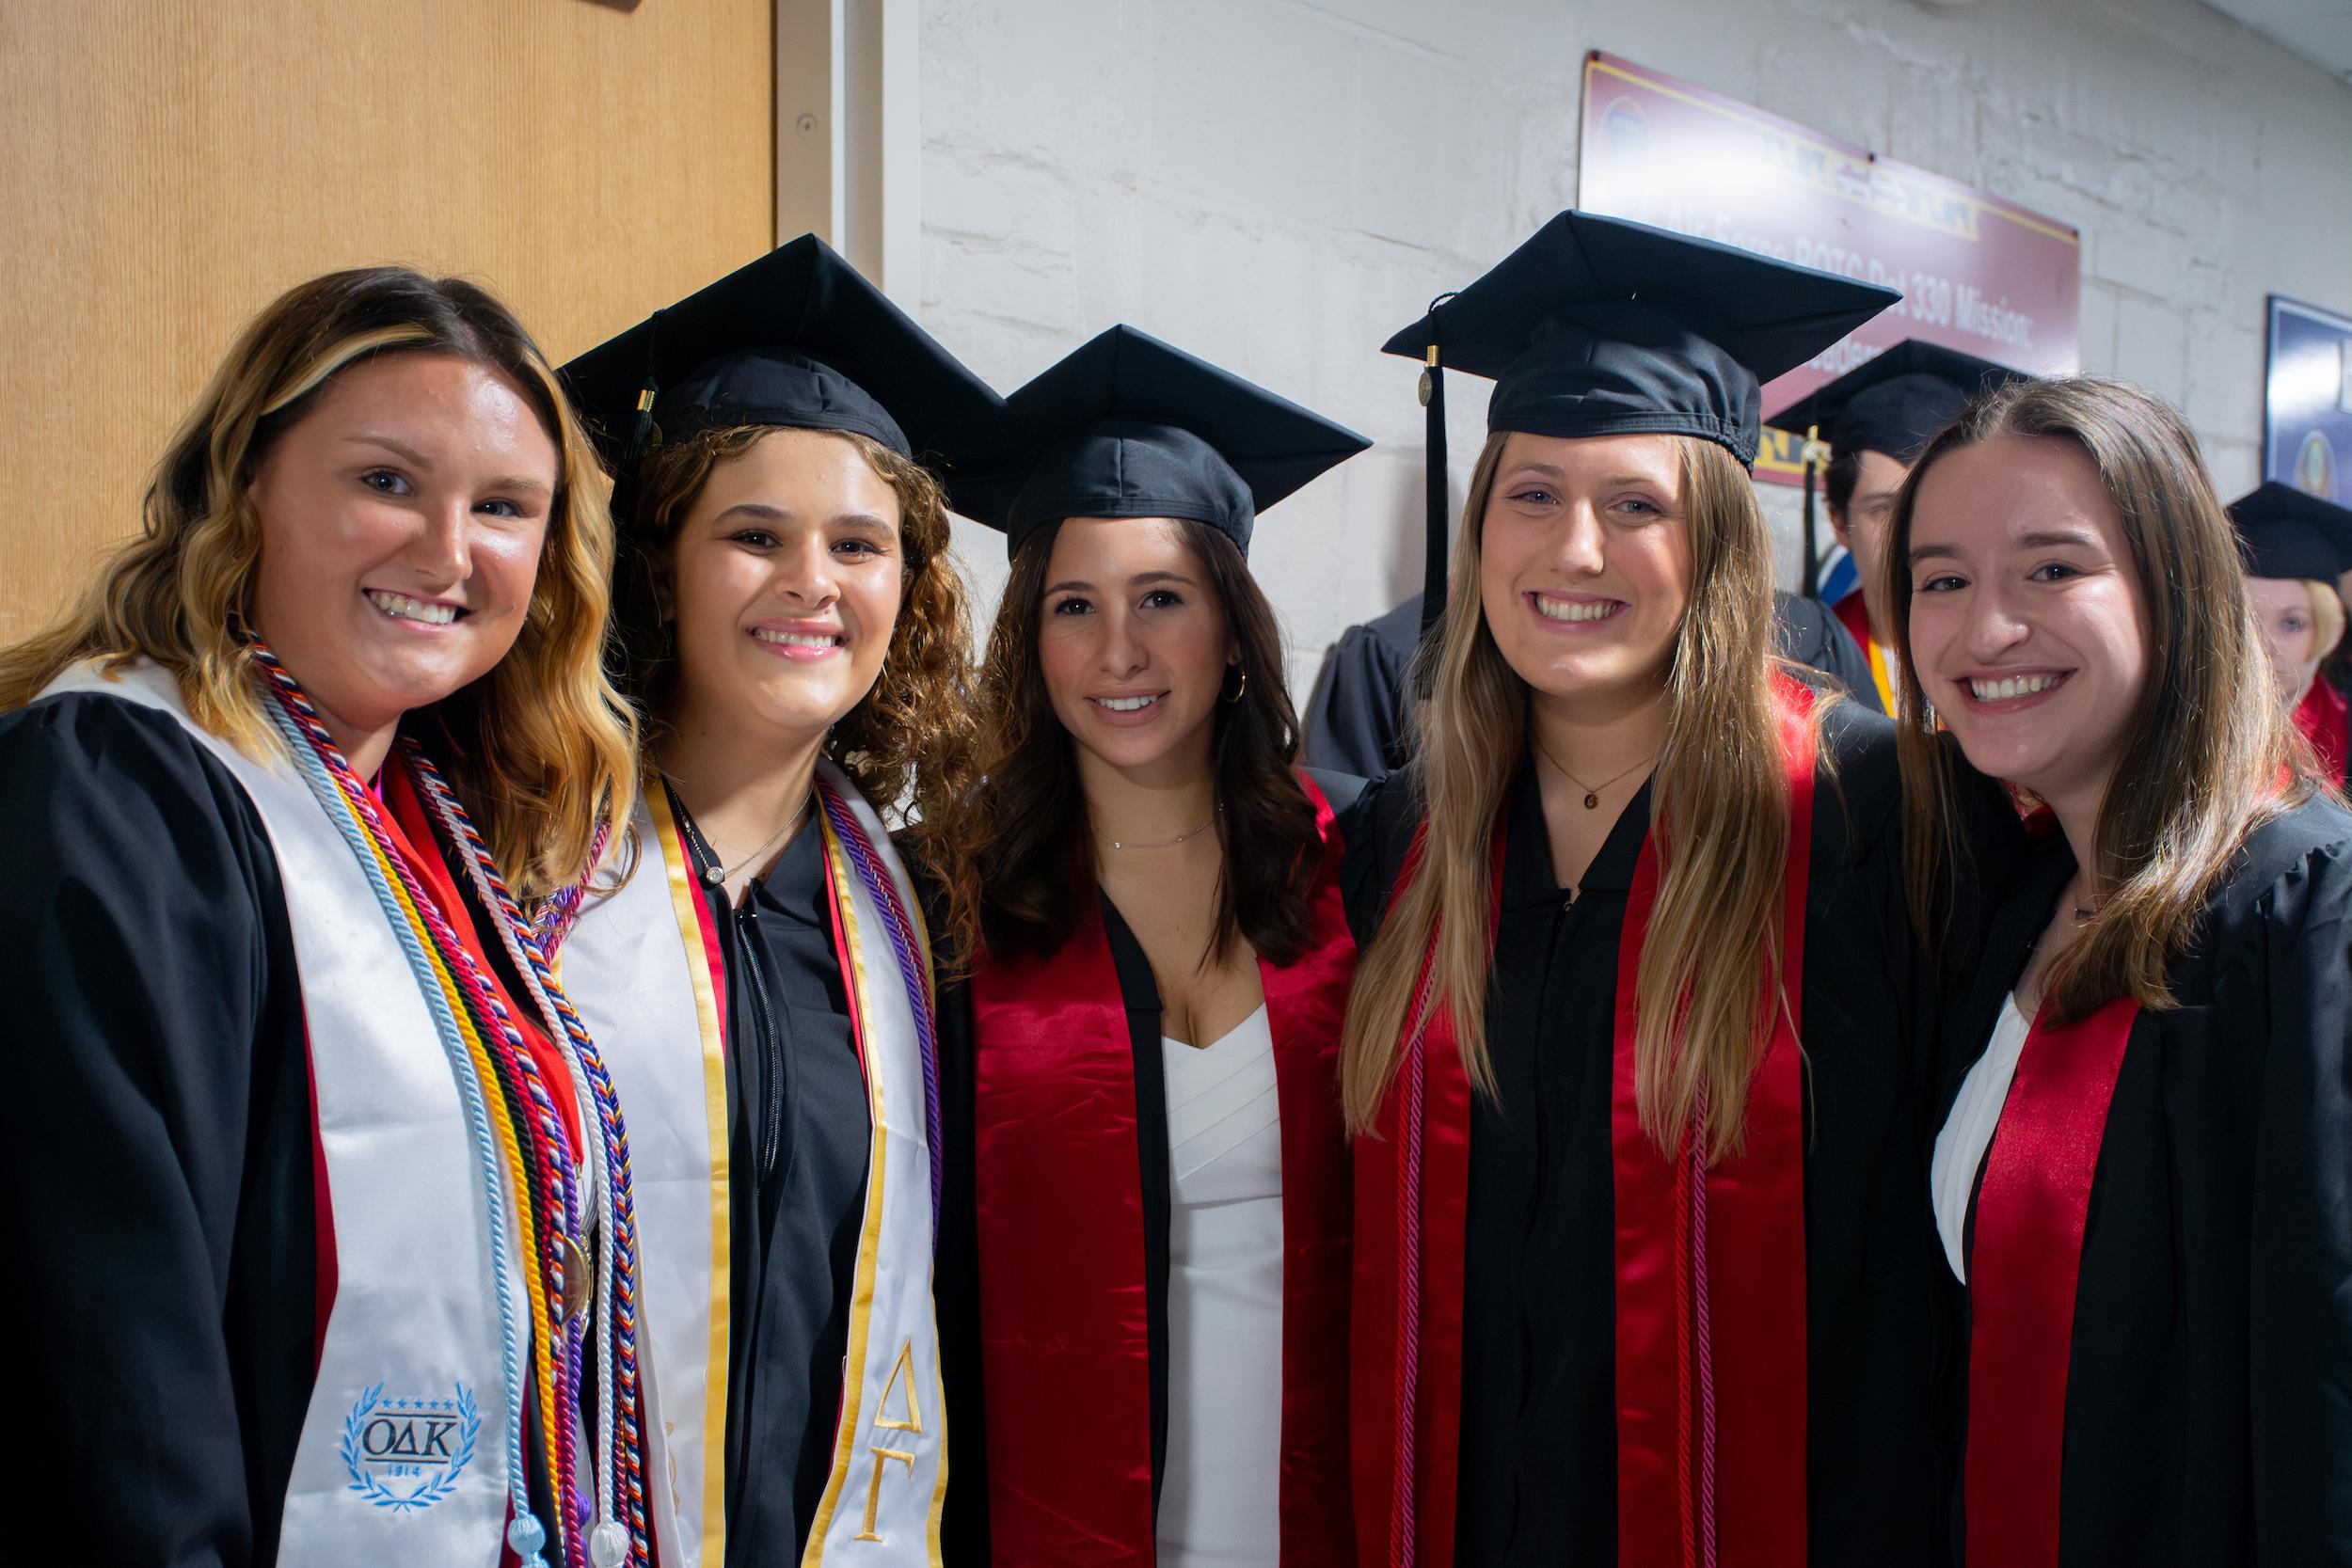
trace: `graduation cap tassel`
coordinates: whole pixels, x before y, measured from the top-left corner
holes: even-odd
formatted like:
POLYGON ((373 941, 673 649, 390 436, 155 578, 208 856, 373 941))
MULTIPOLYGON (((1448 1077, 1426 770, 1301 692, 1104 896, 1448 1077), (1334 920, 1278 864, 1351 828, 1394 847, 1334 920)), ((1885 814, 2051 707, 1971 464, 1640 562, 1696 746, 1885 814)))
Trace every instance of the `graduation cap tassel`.
POLYGON ((647 322, 644 366, 629 434, 615 467, 610 506, 615 524, 626 527, 633 511, 640 462, 654 434, 653 411, 659 393, 658 356, 660 320, 664 312, 658 309, 647 322))
POLYGON ((1421 640, 1426 643, 1443 614, 1447 596, 1448 554, 1449 467, 1443 371, 1438 333, 1437 309, 1453 294, 1448 293, 1432 301, 1426 316, 1427 340, 1423 370, 1420 381, 1420 399, 1425 410, 1425 560, 1423 599, 1421 621, 1421 640))
POLYGON ((630 434, 622 454, 621 467, 625 473, 633 471, 647 444, 653 431, 653 410, 658 392, 658 359, 660 330, 664 310, 657 310, 647 322, 645 340, 645 366, 630 434))
POLYGON ((1819 440, 1819 426, 1809 426, 1802 453, 1804 464, 1803 540, 1803 594, 1819 603, 1820 596, 1816 503, 1816 477, 1819 458, 1823 450, 1819 440))

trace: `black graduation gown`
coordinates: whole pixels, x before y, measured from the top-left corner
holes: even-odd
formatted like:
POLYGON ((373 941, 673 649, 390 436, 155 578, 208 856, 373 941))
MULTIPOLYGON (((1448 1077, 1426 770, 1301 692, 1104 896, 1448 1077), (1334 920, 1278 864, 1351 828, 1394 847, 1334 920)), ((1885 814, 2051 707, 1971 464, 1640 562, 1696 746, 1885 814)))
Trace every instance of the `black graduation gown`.
MULTIPOLYGON (((1571 902, 1554 881, 1535 775, 1522 765, 1509 798, 1508 844, 1486 1022, 1499 1100, 1474 1097, 1470 1127, 1455 1562, 1462 1566, 1613 1562, 1617 1530, 1612 1078, 1619 934, 1650 808, 1647 786, 1626 808, 1571 902)), ((1836 769, 1816 787, 1803 996, 1809 1535, 1814 1564, 1894 1568, 1940 1560, 1947 1494, 1936 1421, 1954 1315, 1933 1255, 1925 1134, 1934 993, 1909 937, 1899 866, 1899 821, 1892 725, 1846 703, 1823 719, 1836 769)), ((1359 942, 1376 930, 1419 816, 1411 774, 1375 784, 1349 831, 1345 888, 1359 942)))
MULTIPOLYGON (((1375 620, 1347 628, 1332 647, 1309 705, 1305 727, 1306 757, 1314 768, 1369 779, 1405 767, 1410 752, 1402 720, 1407 705, 1407 672, 1419 643, 1422 597, 1417 594, 1375 620)), ((1817 601, 1783 593, 1774 594, 1776 650, 1783 657, 1835 679, 1843 690, 1861 694, 1870 707, 1877 704, 1867 659, 1842 626, 1817 601)))
MULTIPOLYGON (((727 1564, 798 1562, 832 1470, 857 1253, 865 1212, 871 1144, 867 1098, 833 935, 821 832, 813 819, 803 825, 766 874, 732 907, 722 890, 706 890, 726 972, 732 1284, 726 1455, 727 1564)), ((690 832, 698 875, 707 867, 697 838, 690 832)))
MULTIPOLYGON (((943 1515, 943 1554, 948 1568, 991 1562, 985 1432, 984 1366, 980 1344, 979 1274, 974 1101, 976 1042, 969 983, 955 980, 939 988, 938 1037, 945 1141, 940 1249, 934 1278, 945 1390, 953 1433, 963 1434, 953 1451, 948 1493, 943 1515)), ((1114 904, 1101 897, 1104 931, 1124 1002, 1136 1085, 1138 1179, 1143 1218, 1152 1498, 1158 1503, 1165 1474, 1168 1424, 1169 1243, 1171 1187, 1161 1001, 1147 955, 1114 904)), ((1365 787, 1361 779, 1318 768, 1306 770, 1338 815, 1352 811, 1365 787)), ((935 889, 924 883, 924 902, 937 915, 935 889)))
MULTIPOLYGON (((2314 801, 2258 829, 2208 908, 2194 946, 2168 969, 2178 1009, 2139 1015, 2129 1034, 2092 1176, 2065 1395, 2059 1523, 2062 1568, 2220 1568, 2352 1564, 2352 813, 2314 801)), ((1946 1023, 1955 1046, 1936 1106, 1939 1128, 2075 865, 2063 835, 2053 834, 1999 904, 1974 986, 1956 995, 1946 1023)))
MULTIPOLYGON (((260 815, 237 781, 174 717, 103 694, 74 692, 0 717, 0 980, 11 1011, 10 1090, 0 1098, 0 1192, 7 1192, 12 1283, 0 1298, 0 1341, 18 1347, 19 1439, 8 1472, 23 1541, 46 1525, 65 1533, 73 1560, 159 1568, 241 1568, 276 1561, 285 1495, 311 1393, 319 1347, 320 1265, 312 1113, 303 1000, 278 866, 260 815)), ((484 943, 510 997, 524 994, 494 936, 484 943)), ((459 875, 478 931, 492 929, 459 875)), ((554 1517, 534 1472, 534 1507, 554 1517)))

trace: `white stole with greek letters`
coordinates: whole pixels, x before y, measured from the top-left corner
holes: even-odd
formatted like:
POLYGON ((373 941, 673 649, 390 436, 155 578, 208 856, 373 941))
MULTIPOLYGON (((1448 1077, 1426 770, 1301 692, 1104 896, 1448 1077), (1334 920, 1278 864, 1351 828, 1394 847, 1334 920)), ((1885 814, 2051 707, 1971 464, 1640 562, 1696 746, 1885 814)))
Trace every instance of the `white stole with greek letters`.
POLYGON ((172 715, 230 772, 256 806, 271 843, 286 901, 309 1038, 310 1070, 332 1214, 337 1286, 285 1501, 278 1562, 285 1568, 345 1568, 356 1563, 498 1564, 508 1507, 507 1431, 499 1322, 485 1204, 453 1070, 409 962, 349 843, 288 761, 257 762, 194 721, 170 673, 145 660, 111 677, 91 661, 69 670, 41 693, 97 692, 172 715))
MULTIPOLYGON (((663 1418, 656 1422, 656 1518, 665 1553, 675 1540, 688 1567, 715 1568, 721 1558, 729 1294, 727 1156, 722 1035, 691 857, 657 784, 632 824, 633 867, 616 891, 612 870, 600 873, 563 949, 564 986, 596 1038, 628 1111, 644 1284, 644 1328, 663 1418)), ((851 1295, 845 1379, 829 1480, 810 1528, 803 1566, 935 1564, 946 1472, 946 1418, 930 1288, 932 1220, 924 1079, 913 1002, 881 911, 829 823, 820 821, 831 895, 840 918, 839 954, 868 1088, 870 1141, 866 1205, 851 1295)), ((823 783, 848 805, 911 921, 917 963, 929 960, 912 885, 878 816, 837 768, 821 762, 823 783)))

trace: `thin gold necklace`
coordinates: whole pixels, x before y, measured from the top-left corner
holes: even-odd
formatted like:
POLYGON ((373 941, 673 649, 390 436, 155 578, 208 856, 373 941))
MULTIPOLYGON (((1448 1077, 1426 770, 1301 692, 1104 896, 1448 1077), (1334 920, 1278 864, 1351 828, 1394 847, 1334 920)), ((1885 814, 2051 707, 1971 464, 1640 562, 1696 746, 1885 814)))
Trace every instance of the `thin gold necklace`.
POLYGON ((1221 812, 1221 806, 1213 811, 1212 817, 1193 829, 1168 839, 1150 842, 1108 840, 1108 847, 1114 849, 1152 849, 1176 847, 1205 831, 1215 823, 1221 812))
POLYGON ((1565 768, 1546 748, 1539 734, 1531 727, 1530 736, 1537 751, 1564 778, 1584 791, 1582 804, 1588 810, 1597 809, 1600 792, 1655 760, 1656 752, 1651 753, 1597 785, 1588 785, 1565 768))

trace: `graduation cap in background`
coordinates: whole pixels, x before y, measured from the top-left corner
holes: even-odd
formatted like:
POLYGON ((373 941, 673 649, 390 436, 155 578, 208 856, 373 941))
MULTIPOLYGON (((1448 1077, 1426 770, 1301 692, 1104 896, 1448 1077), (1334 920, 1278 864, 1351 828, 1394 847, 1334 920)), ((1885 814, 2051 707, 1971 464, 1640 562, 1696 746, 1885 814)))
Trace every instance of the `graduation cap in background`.
POLYGON ((1366 437, 1127 325, 1107 328, 1010 394, 978 457, 947 477, 953 509, 1008 535, 1009 555, 1039 529, 1070 517, 1169 517, 1197 521, 1218 531, 1247 553, 1255 515, 1371 444, 1366 437))
POLYGON ((1916 460, 1930 439, 1979 394, 2029 376, 2026 372, 1916 338, 1899 342, 1769 418, 1766 424, 1804 438, 1804 578, 1805 596, 1819 597, 1818 535, 1815 510, 1816 442, 1825 441, 1835 454, 1877 451, 1907 466, 1916 460))
POLYGON ((2250 578, 2310 579, 2334 587, 2342 574, 2352 569, 2352 511, 2275 480, 2233 502, 2226 509, 2237 531, 2250 578))
POLYGON ((1427 563, 1422 632, 1434 625, 1445 602, 1447 523, 1443 370, 1453 367, 1494 379, 1487 429, 1569 437, 1641 433, 1681 434, 1716 441, 1752 468, 1759 441, 1760 384, 1804 363, 1901 297, 1896 291, 1640 224, 1570 210, 1561 213, 1491 270, 1388 341, 1383 351, 1423 361, 1422 399, 1427 410, 1427 563))
POLYGON ((1003 406, 994 392, 821 240, 806 234, 707 286, 566 364, 561 374, 615 482, 614 512, 621 513, 639 460, 650 446, 712 429, 765 425, 861 434, 907 457, 951 460, 961 436, 982 428, 1003 406))

